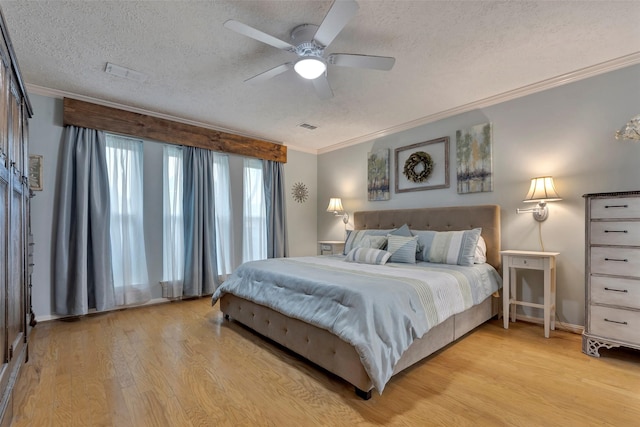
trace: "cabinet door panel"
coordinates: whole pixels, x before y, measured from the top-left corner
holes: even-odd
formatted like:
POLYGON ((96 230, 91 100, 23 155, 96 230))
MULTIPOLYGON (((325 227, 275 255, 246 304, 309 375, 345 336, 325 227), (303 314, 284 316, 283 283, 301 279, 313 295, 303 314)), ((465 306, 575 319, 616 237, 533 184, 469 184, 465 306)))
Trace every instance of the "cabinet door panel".
POLYGON ((7 120, 8 114, 7 109, 8 79, 8 74, 4 59, 3 57, 0 61, 0 165, 8 168, 8 125, 9 121, 7 120))
POLYGON ((6 299, 5 290, 7 285, 8 273, 8 232, 9 190, 9 183, 6 179, 9 175, 8 171, 0 164, 0 390, 4 390, 8 384, 9 371, 7 368, 8 362, 7 341, 7 337, 5 329, 5 315, 6 299))
POLYGON ((9 267, 9 281, 7 287, 7 328, 9 348, 17 352, 22 337, 24 318, 23 307, 25 283, 24 268, 25 259, 24 258, 25 250, 23 214, 24 210, 22 191, 17 191, 15 185, 12 192, 12 198, 10 208, 10 224, 9 231, 10 235, 9 240, 11 247, 9 267))

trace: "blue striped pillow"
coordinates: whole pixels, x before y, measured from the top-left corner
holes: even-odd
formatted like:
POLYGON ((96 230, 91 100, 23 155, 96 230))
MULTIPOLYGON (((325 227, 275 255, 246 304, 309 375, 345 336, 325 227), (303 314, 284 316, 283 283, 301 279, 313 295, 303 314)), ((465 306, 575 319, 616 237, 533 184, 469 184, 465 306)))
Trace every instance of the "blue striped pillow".
POLYGON ((380 249, 359 247, 351 250, 346 256, 345 261, 350 262, 362 263, 380 265, 384 265, 388 260, 391 256, 391 253, 380 249))
POLYGON ((427 261, 435 263, 452 264, 456 264, 464 266, 472 266, 474 262, 476 248, 481 231, 481 227, 476 229, 460 231, 436 232, 429 249, 427 261))
POLYGON ((410 237, 391 235, 393 234, 387 234, 387 250, 392 253, 390 260, 391 262, 406 263, 416 263, 417 236, 410 237))

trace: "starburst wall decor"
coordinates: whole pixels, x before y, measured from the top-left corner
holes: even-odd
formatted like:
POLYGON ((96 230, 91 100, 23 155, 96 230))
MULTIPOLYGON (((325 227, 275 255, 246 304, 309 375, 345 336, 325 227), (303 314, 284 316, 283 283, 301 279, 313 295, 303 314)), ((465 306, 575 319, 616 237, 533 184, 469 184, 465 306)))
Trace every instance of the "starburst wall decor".
POLYGON ((309 195, 307 187, 301 182, 297 182, 293 184, 292 189, 292 195, 295 201, 299 203, 303 203, 307 200, 309 195))

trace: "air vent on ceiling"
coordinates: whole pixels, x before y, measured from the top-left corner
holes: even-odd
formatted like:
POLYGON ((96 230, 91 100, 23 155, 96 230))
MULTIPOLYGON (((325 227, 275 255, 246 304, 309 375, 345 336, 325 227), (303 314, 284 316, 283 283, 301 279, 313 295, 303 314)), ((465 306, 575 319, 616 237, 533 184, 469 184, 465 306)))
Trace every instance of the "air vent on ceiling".
POLYGON ((117 65, 111 63, 107 63, 105 68, 105 72, 112 75, 128 79, 134 81, 138 82, 142 82, 146 80, 147 76, 146 74, 130 69, 117 65))
POLYGON ((314 130, 318 127, 307 123, 302 123, 297 126, 310 130, 314 130))

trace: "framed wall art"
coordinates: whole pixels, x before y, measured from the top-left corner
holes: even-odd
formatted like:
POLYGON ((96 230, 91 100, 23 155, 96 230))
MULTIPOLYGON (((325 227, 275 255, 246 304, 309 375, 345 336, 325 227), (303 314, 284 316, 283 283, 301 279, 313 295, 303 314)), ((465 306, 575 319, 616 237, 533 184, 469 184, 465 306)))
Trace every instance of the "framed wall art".
POLYGON ((29 166, 28 170, 29 186, 31 190, 36 191, 42 191, 43 189, 42 177, 43 171, 43 155, 29 155, 29 166))
POLYGON ((383 149, 368 153, 367 183, 368 189, 368 201, 385 201, 390 199, 390 193, 389 178, 390 174, 389 157, 390 149, 383 149))
POLYGON ((493 191, 492 159, 492 123, 485 123, 461 130, 456 131, 457 179, 457 193, 462 194, 481 192, 489 192, 493 191))
POLYGON ((402 147, 395 149, 395 193, 436 189, 449 187, 449 136, 402 147))

